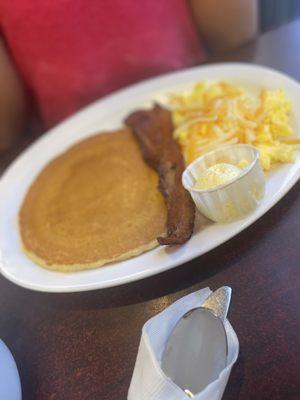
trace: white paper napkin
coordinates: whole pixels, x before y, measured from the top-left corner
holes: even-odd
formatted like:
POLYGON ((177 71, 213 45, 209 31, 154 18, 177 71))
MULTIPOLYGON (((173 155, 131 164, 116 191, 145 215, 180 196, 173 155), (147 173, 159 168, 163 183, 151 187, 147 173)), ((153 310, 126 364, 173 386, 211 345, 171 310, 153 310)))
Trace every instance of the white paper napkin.
MULTIPOLYGON (((136 362, 128 394, 128 400, 187 400, 188 396, 170 379, 162 371, 160 365, 165 346, 170 334, 178 321, 186 312, 202 304, 212 291, 208 287, 183 297, 174 303, 162 312, 146 322, 143 329, 136 362)), ((194 400, 217 400, 221 399, 229 377, 231 369, 238 356, 239 348, 239 343, 236 335, 230 323, 227 320, 225 325, 228 342, 228 350, 227 365, 221 373, 218 379, 211 383, 202 391, 194 396, 194 400)))

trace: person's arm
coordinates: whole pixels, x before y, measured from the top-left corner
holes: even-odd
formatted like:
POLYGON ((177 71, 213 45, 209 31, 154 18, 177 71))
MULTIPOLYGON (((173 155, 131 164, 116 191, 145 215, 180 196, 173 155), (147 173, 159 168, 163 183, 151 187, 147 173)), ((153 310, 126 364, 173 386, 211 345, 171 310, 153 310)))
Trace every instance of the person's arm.
POLYGON ((258 9, 257 0, 190 0, 191 8, 198 28, 209 50, 214 53, 235 47, 249 40, 256 35, 258 28, 258 9))
POLYGON ((0 37, 0 153, 8 149, 14 142, 19 135, 24 131, 26 122, 26 114, 25 95, 19 78, 18 77, 13 64, 6 49, 2 39, 0 37))

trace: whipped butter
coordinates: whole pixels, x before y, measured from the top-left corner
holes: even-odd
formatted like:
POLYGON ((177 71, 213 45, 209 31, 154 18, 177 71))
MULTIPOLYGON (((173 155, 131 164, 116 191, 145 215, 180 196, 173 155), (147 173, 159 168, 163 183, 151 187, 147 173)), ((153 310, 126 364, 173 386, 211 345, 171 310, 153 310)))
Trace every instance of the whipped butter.
POLYGON ((200 173, 194 186, 194 189, 208 190, 213 188, 230 182, 234 180, 240 176, 243 171, 248 165, 247 160, 242 160, 236 165, 228 163, 218 163, 208 168, 201 173, 200 173))

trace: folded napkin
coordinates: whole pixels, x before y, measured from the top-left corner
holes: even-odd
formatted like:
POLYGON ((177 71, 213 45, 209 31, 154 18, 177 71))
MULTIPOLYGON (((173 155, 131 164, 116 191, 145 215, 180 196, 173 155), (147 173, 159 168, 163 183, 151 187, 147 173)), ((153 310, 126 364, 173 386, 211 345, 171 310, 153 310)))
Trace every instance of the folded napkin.
MULTIPOLYGON (((188 311, 201 305, 211 293, 210 288, 205 288, 184 297, 174 303, 162 312, 146 322, 143 329, 136 362, 128 394, 128 400, 186 400, 190 397, 180 388, 169 378, 165 375, 160 366, 166 343, 171 333, 179 319, 188 311)), ((228 342, 228 349, 227 364, 220 374, 219 378, 211 383, 202 391, 194 396, 194 400, 217 400, 221 399, 229 377, 231 369, 238 356, 239 348, 239 343, 236 335, 228 320, 225 324, 228 342)))

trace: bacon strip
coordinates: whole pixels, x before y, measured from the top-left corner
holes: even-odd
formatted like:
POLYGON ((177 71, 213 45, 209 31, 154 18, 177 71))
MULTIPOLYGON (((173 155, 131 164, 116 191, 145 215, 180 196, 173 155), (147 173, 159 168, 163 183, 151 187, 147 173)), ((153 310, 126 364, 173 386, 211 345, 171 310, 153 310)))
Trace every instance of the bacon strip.
POLYGON ((161 245, 173 245, 182 244, 189 240, 193 232, 195 213, 195 207, 190 195, 183 187, 181 181, 181 177, 185 167, 183 157, 178 145, 173 138, 173 124, 170 112, 156 104, 150 111, 139 110, 131 114, 126 118, 125 123, 132 131, 138 143, 145 161, 154 169, 159 173, 159 188, 165 199, 168 211, 167 222, 167 236, 156 238, 161 245))

